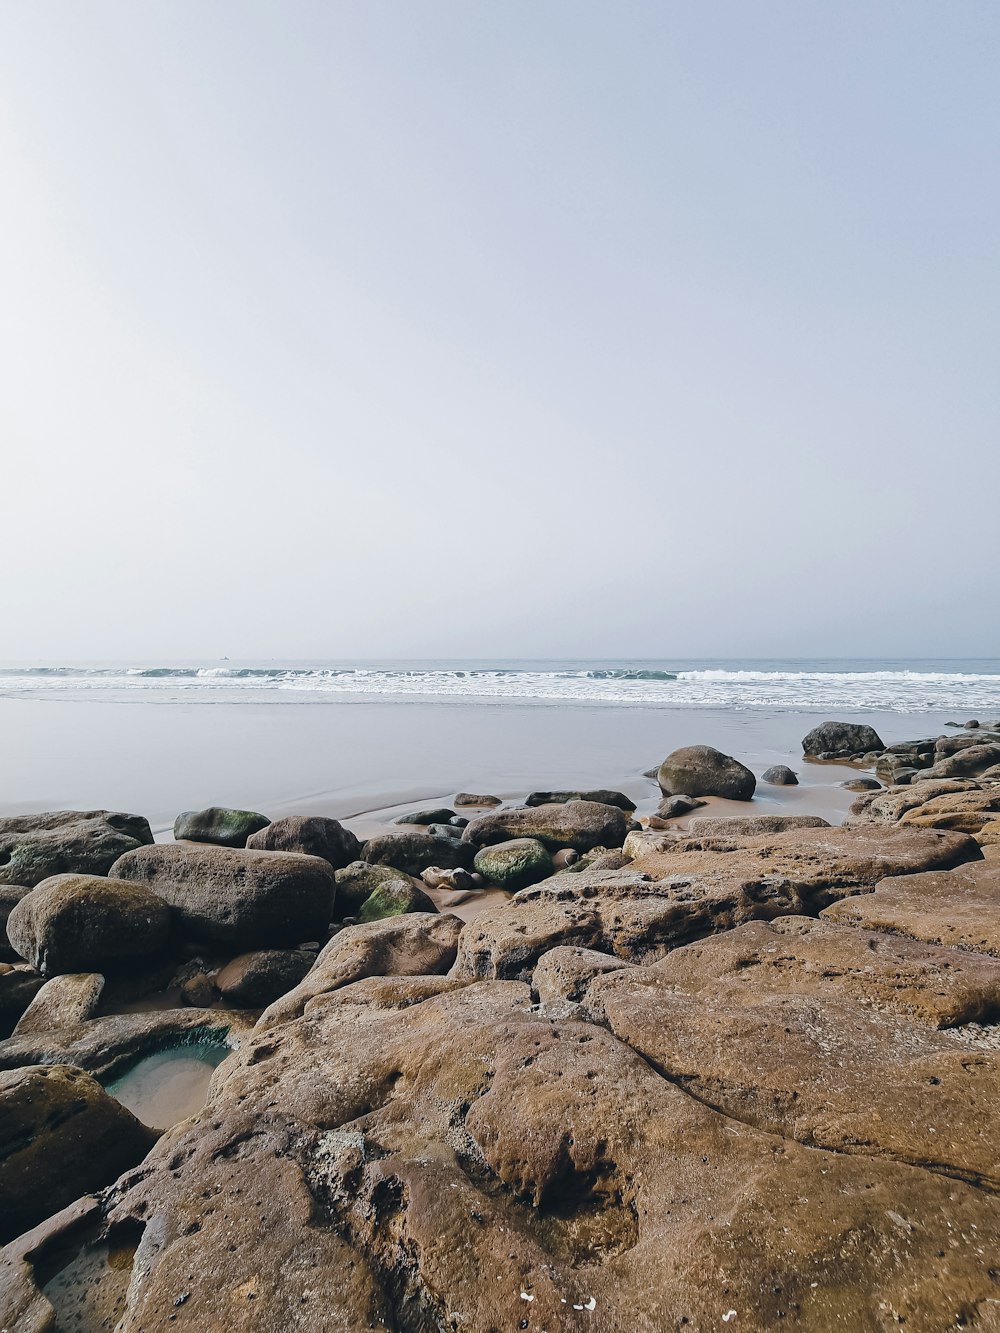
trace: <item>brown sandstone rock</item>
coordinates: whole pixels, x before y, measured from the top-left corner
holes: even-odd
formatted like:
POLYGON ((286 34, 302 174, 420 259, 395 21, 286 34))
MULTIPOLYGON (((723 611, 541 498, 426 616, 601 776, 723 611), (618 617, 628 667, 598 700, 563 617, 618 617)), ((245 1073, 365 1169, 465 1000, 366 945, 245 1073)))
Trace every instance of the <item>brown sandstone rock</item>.
POLYGON ((215 977, 215 983, 224 1000, 233 1005, 255 1009, 262 1009, 296 986, 308 972, 316 960, 315 954, 290 950, 262 950, 243 954, 231 960, 215 977))
POLYGON ((525 808, 508 809, 485 815, 471 821, 463 832, 463 841, 479 847, 520 838, 536 838, 552 852, 567 848, 583 852, 599 847, 612 848, 621 847, 626 837, 628 821, 624 812, 618 807, 594 802, 575 800, 525 808))
POLYGON ((14 1028, 14 1037, 22 1037, 30 1034, 45 1033, 76 1026, 97 1014, 104 987, 104 976, 94 973, 69 974, 58 975, 45 982, 14 1028))
POLYGON ((272 822, 258 832, 253 833, 247 840, 246 847, 256 850, 274 850, 300 853, 320 857, 330 863, 334 870, 338 870, 358 859, 361 844, 355 835, 335 819, 316 816, 290 816, 272 822))
POLYGON ((10 943, 6 933, 6 926, 10 912, 19 900, 31 891, 25 886, 0 884, 0 962, 13 962, 20 961, 20 956, 10 943))
POLYGON ((735 758, 706 745, 693 745, 674 750, 662 763, 657 773, 657 780, 663 795, 682 794, 694 797, 715 796, 741 801, 751 801, 756 787, 756 779, 752 771, 735 758))
POLYGON ((940 828, 978 836, 985 825, 1000 819, 1000 785, 981 785, 970 780, 929 781, 864 796, 852 804, 845 826, 857 828, 867 824, 889 825, 894 823, 919 828, 940 828))
POLYGON ((753 836, 802 828, 831 828, 830 822, 818 816, 801 814, 797 815, 772 815, 715 817, 695 816, 689 822, 689 832, 691 836, 701 837, 712 836, 753 836))

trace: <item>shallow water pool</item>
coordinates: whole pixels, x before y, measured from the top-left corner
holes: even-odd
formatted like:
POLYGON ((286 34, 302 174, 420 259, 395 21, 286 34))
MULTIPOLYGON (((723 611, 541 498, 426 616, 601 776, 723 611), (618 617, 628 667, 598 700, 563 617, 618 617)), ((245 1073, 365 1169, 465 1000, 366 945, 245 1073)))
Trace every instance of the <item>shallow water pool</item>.
POLYGON ((200 1042, 173 1046, 141 1058, 122 1074, 107 1084, 107 1090, 139 1119, 152 1128, 164 1129, 197 1113, 205 1104, 213 1071, 230 1052, 230 1048, 220 1042, 200 1042))

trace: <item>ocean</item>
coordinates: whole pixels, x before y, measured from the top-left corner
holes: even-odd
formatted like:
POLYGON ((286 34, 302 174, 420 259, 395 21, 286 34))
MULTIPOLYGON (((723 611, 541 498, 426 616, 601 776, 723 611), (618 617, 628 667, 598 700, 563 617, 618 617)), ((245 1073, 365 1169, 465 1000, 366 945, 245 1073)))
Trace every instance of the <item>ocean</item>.
POLYGON ((643 805, 655 804, 656 789, 642 774, 677 746, 704 742, 735 754, 759 772, 772 763, 790 763, 801 774, 799 788, 757 788, 760 813, 782 808, 840 818, 853 798, 838 786, 851 773, 836 766, 802 764, 800 739, 816 722, 833 717, 870 722, 887 743, 940 733, 949 722, 1000 719, 1000 659, 788 660, 665 659, 654 661, 420 661, 35 663, 0 667, 0 815, 60 808, 110 808, 145 814, 162 833, 180 810, 215 804, 244 806, 273 816, 293 812, 351 817, 358 832, 380 825, 381 813, 421 801, 438 802, 465 788, 517 799, 533 788, 605 786, 620 787, 643 805))

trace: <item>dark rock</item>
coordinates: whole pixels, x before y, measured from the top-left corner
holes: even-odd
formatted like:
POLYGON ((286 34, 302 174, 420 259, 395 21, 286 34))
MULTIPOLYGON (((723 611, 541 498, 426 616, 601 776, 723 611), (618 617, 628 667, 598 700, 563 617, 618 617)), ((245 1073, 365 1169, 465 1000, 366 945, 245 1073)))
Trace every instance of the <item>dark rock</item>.
POLYGON ((663 799, 657 807, 656 816, 663 821, 683 816, 697 808, 705 806, 707 802, 698 798, 685 794, 678 793, 663 799))
POLYGON ((980 724, 978 720, 970 719, 964 723, 964 727, 968 729, 975 729, 980 727, 980 724))
POLYGON ((922 781, 958 777, 974 777, 1000 762, 1000 744, 989 743, 967 747, 937 761, 929 768, 921 771, 914 780, 922 781))
POLYGON ((432 899, 414 882, 407 883, 397 879, 387 879, 362 904, 357 916, 358 923, 368 923, 391 917, 413 913, 434 914, 438 909, 432 899))
POLYGON ((516 891, 550 876, 554 870, 552 857, 544 845, 535 838, 523 838, 491 845, 480 850, 475 857, 475 870, 489 882, 510 891, 516 891))
POLYGON ((474 846, 483 846, 519 838, 537 838, 552 852, 567 848, 583 852, 598 847, 619 847, 629 832, 625 813, 617 807, 591 802, 573 801, 563 803, 498 811, 472 820, 463 833, 464 841, 474 846))
POLYGON ((564 849, 557 852, 551 857, 552 865, 555 870, 562 870, 570 867, 580 860, 580 854, 573 849, 564 849))
POLYGON ((279 950, 262 950, 241 955, 229 962, 216 976, 215 983, 226 1002, 241 1007, 262 1010, 299 984, 316 961, 314 954, 301 951, 279 950))
POLYGON ((267 817, 255 812, 237 809, 218 807, 210 807, 203 810, 182 812, 175 820, 173 829, 174 839, 214 844, 234 848, 244 848, 250 836, 265 828, 270 822, 267 817))
POLYGON ((771 785, 798 785, 798 778, 794 771, 787 765, 775 765, 765 770, 761 780, 771 785))
POLYGON ((465 792, 460 792, 455 796, 454 803, 456 807, 476 807, 497 806, 502 804, 501 798, 487 794, 477 794, 465 792))
POLYGON ((61 811, 0 819, 0 883, 32 887, 55 874, 68 873, 106 875, 119 856, 131 849, 154 842, 147 819, 140 816, 102 811, 61 811))
POLYGON ((290 816, 272 822, 249 838, 246 845, 249 849, 293 852, 320 857, 330 863, 334 870, 339 870, 359 858, 361 845, 356 836, 336 819, 319 816, 290 816))
POLYGON ((586 801, 615 806, 629 814, 636 809, 635 803, 622 792, 608 789, 597 789, 589 791, 534 791, 526 797, 524 804, 529 807, 534 807, 549 804, 566 803, 570 801, 586 801))
POLYGON ((325 934, 331 917, 335 889, 334 874, 329 863, 321 858, 294 853, 260 851, 199 844, 178 843, 154 845, 128 853, 113 866, 114 875, 143 885, 170 905, 182 930, 191 937, 239 949, 291 945, 325 934))
POLYGON ((0 963, 0 1038, 8 1037, 45 983, 45 979, 37 971, 26 964, 14 964, 0 963))
POLYGON ((363 852, 363 859, 370 864, 385 865, 401 870, 416 878, 428 867, 471 869, 475 852, 458 837, 453 836, 459 831, 452 829, 448 836, 435 836, 418 830, 394 832, 378 835, 367 842, 363 852))
POLYGON ((219 997, 219 992, 214 980, 208 973, 202 970, 197 970, 188 975, 180 986, 181 993, 184 1003, 196 1008, 210 1008, 219 997))
POLYGON ((682 793, 694 796, 715 796, 735 800, 751 800, 757 783, 755 777, 748 768, 737 760, 709 746, 695 745, 676 750, 665 759, 658 771, 658 782, 664 795, 682 793))
POLYGON ((165 946, 170 930, 170 911, 162 899, 142 886, 123 880, 84 875, 61 874, 43 881, 13 907, 7 925, 9 939, 20 955, 45 975, 99 971, 105 967, 131 963, 165 946))
POLYGON ((119 1174, 141 1161, 156 1140, 157 1134, 143 1125, 84 1071, 64 1065, 33 1066, 0 1073, 0 1199, 0 1242, 7 1242, 91 1190, 110 1184, 119 1174))
POLYGON ((394 882, 412 888, 420 889, 418 881, 407 873, 392 866, 356 861, 336 873, 336 897, 334 909, 335 919, 342 920, 348 917, 356 917, 369 897, 385 884, 394 882))
POLYGON ((30 891, 26 886, 0 884, 0 962, 11 962, 19 960, 20 956, 10 943, 6 934, 6 925, 10 912, 17 902, 30 891))
POLYGON ((865 777, 857 777, 841 783, 841 787, 853 792, 876 791, 882 789, 882 785, 877 779, 865 777))
POLYGON ((461 840, 463 830, 467 823, 460 826, 451 823, 427 825, 425 829, 428 836, 436 838, 441 838, 459 841, 461 840))
POLYGON ((415 811, 399 817, 395 822, 399 824, 426 825, 446 823, 455 817, 455 811, 446 807, 439 807, 415 811))
POLYGON ((835 758, 861 756, 870 751, 883 751, 885 746, 878 734, 869 725, 834 721, 826 721, 810 731, 802 741, 804 755, 823 758, 835 758))
POLYGON ((469 821, 468 817, 455 814, 448 822, 452 826, 463 830, 468 825, 469 821))

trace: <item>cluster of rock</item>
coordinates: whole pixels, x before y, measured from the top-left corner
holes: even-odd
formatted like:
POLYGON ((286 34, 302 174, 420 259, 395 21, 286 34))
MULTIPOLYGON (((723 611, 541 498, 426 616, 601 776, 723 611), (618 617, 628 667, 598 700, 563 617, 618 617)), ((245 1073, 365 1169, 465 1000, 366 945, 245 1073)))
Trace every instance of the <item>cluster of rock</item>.
MULTIPOLYGON (((922 763, 899 784, 862 793, 842 828, 811 815, 676 819, 713 796, 750 801, 757 779, 738 761, 701 746, 673 753, 657 771, 663 803, 644 823, 627 796, 614 791, 538 791, 518 807, 473 794, 409 816, 363 845, 335 821, 213 809, 180 817, 174 844, 154 844, 131 816, 82 815, 105 860, 60 853, 54 815, 11 831, 34 884, 19 883, 6 928, 15 962, 0 977, 0 997, 19 989, 13 1031, 0 1054, 0 1197, 11 1201, 0 1265, 0 1328, 86 1328, 488 1329, 649 1331, 668 1329, 995 1329, 1000 1299, 1000 1111, 1000 780, 989 768, 943 775, 931 771, 975 746, 910 746, 922 763), (234 1048, 215 1074, 206 1110, 158 1137, 104 1092, 107 1071, 154 1043, 214 1024, 234 1048), (187 966, 188 1007, 134 1014, 110 1005, 141 977, 174 976, 187 966), (466 922, 436 907, 432 892, 509 890, 466 922)), ((877 763, 904 752, 845 724, 826 724, 804 742, 805 756, 877 763)))

